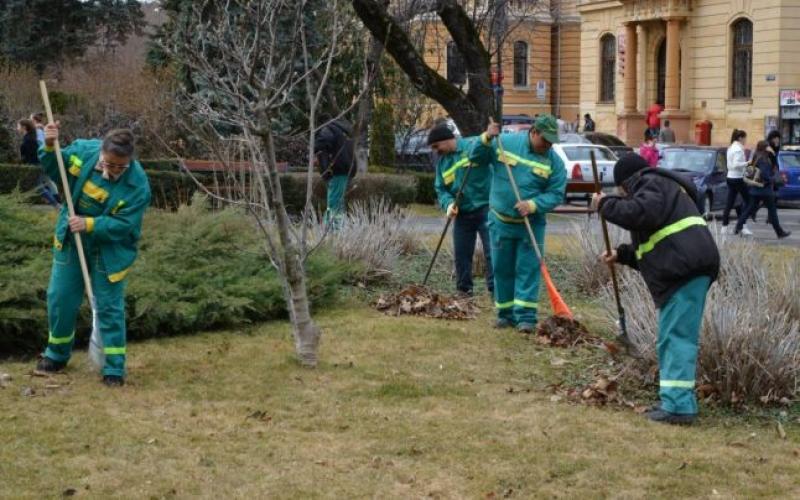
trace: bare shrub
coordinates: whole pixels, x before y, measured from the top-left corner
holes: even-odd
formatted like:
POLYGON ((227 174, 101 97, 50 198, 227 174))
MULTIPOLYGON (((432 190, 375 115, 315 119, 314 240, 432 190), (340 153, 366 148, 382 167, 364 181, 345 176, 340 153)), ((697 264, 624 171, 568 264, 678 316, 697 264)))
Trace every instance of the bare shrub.
MULTIPOLYGON (((800 376, 800 327, 791 307, 796 307, 797 278, 789 273, 775 280, 756 244, 750 241, 715 235, 720 250, 722 262, 720 278, 710 289, 707 299, 701 336, 701 345, 698 362, 698 385, 708 384, 721 402, 733 404, 745 401, 767 403, 793 397, 797 393, 800 376)), ((642 359, 644 372, 654 368, 658 363, 655 349, 658 329, 658 314, 640 274, 626 269, 621 276, 623 305, 626 309, 628 332, 642 359)), ((616 308, 611 290, 607 287, 603 295, 605 307, 609 320, 616 320, 616 308)))
MULTIPOLYGON (((455 253, 452 233, 449 233, 442 245, 440 252, 441 265, 446 265, 450 270, 451 278, 455 278, 455 269, 454 265, 455 259, 455 253)), ((473 277, 481 277, 485 276, 486 270, 486 263, 484 249, 481 238, 476 235, 476 243, 475 250, 473 254, 472 265, 472 273, 473 277)))
MULTIPOLYGON (((571 232, 572 237, 567 239, 564 245, 565 254, 577 260, 577 270, 574 263, 564 271, 574 289, 588 295, 594 295, 610 283, 610 274, 607 266, 598 265, 598 256, 605 251, 605 247, 600 223, 597 218, 587 218, 581 223, 572 223, 571 232)), ((627 239, 626 232, 616 226, 609 224, 608 228, 612 247, 616 246, 627 239)))
POLYGON ((412 227, 411 214, 408 210, 394 206, 381 197, 365 202, 357 201, 350 204, 348 213, 339 229, 325 235, 325 225, 314 224, 316 241, 321 241, 324 235, 325 242, 339 259, 349 264, 355 271, 359 280, 370 281, 382 279, 392 275, 396 270, 401 256, 418 251, 417 236, 412 227))

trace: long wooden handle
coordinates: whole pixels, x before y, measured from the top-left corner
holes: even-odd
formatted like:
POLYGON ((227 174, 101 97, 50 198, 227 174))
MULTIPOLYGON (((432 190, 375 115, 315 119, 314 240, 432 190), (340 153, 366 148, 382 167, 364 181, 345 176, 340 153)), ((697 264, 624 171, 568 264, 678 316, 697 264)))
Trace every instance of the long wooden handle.
MULTIPOLYGON (((617 277, 614 262, 608 264, 611 276, 613 289, 618 310, 622 310, 617 277)), ((594 150, 590 150, 590 156, 595 186, 595 190, 598 194, 601 193, 601 188, 598 173, 596 158, 594 150)), ((610 239, 606 220, 602 216, 598 209, 598 215, 600 219, 605 246, 608 254, 612 253, 610 239)))
MULTIPOLYGON (((67 203, 68 213, 69 217, 76 216, 74 206, 61 151, 59 140, 57 138, 54 143, 54 151, 59 169, 65 199, 67 203)), ((81 234, 77 232, 73 233, 85 285, 86 292, 90 302, 93 304, 94 296, 85 256, 83 248, 81 234)), ((48 93, 45 81, 40 80, 40 88, 47 117, 48 123, 55 123, 54 120, 48 93)))
MULTIPOLYGON (((522 201, 521 195, 513 175, 510 165, 506 162, 505 157, 504 150, 500 136, 499 134, 497 137, 499 151, 501 158, 501 162, 505 165, 508 177, 517 201, 518 203, 522 201)), ((523 218, 524 224, 530 237, 531 243, 539 260, 541 265, 544 266, 544 260, 535 238, 533 231, 527 216, 523 218)))

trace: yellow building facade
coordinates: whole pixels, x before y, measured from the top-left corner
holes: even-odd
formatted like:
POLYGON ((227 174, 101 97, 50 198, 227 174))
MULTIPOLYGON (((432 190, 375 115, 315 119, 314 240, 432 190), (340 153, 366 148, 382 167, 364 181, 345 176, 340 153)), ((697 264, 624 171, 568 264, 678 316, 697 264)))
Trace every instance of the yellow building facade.
POLYGON ((615 133, 631 145, 641 143, 645 127, 645 114, 654 102, 661 101, 664 108, 660 118, 670 120, 679 142, 694 142, 697 122, 710 121, 712 125, 711 144, 727 145, 734 128, 748 131, 748 144, 764 137, 765 130, 778 127, 780 89, 800 89, 800 0, 580 0, 577 6, 581 21, 580 50, 580 113, 592 113, 599 131, 615 133))

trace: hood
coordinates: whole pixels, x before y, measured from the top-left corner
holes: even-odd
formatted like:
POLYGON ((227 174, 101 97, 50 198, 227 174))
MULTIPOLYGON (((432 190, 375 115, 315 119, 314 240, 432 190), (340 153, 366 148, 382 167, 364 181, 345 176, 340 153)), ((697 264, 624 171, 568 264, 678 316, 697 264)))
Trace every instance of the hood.
POLYGON ((635 175, 626 181, 625 184, 633 182, 642 176, 649 175, 657 175, 671 180, 679 184, 694 201, 696 202, 698 198, 698 191, 696 186, 692 180, 688 177, 675 172, 661 168, 648 168, 635 175))

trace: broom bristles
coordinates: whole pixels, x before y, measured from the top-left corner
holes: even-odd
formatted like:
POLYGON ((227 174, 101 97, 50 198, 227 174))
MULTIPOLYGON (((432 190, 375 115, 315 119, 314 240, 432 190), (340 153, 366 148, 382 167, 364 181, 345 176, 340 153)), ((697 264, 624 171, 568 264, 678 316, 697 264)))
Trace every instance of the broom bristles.
POLYGON ((570 319, 573 319, 573 314, 559 293, 554 284, 547 268, 545 265, 541 265, 541 273, 544 279, 554 315, 570 319))

